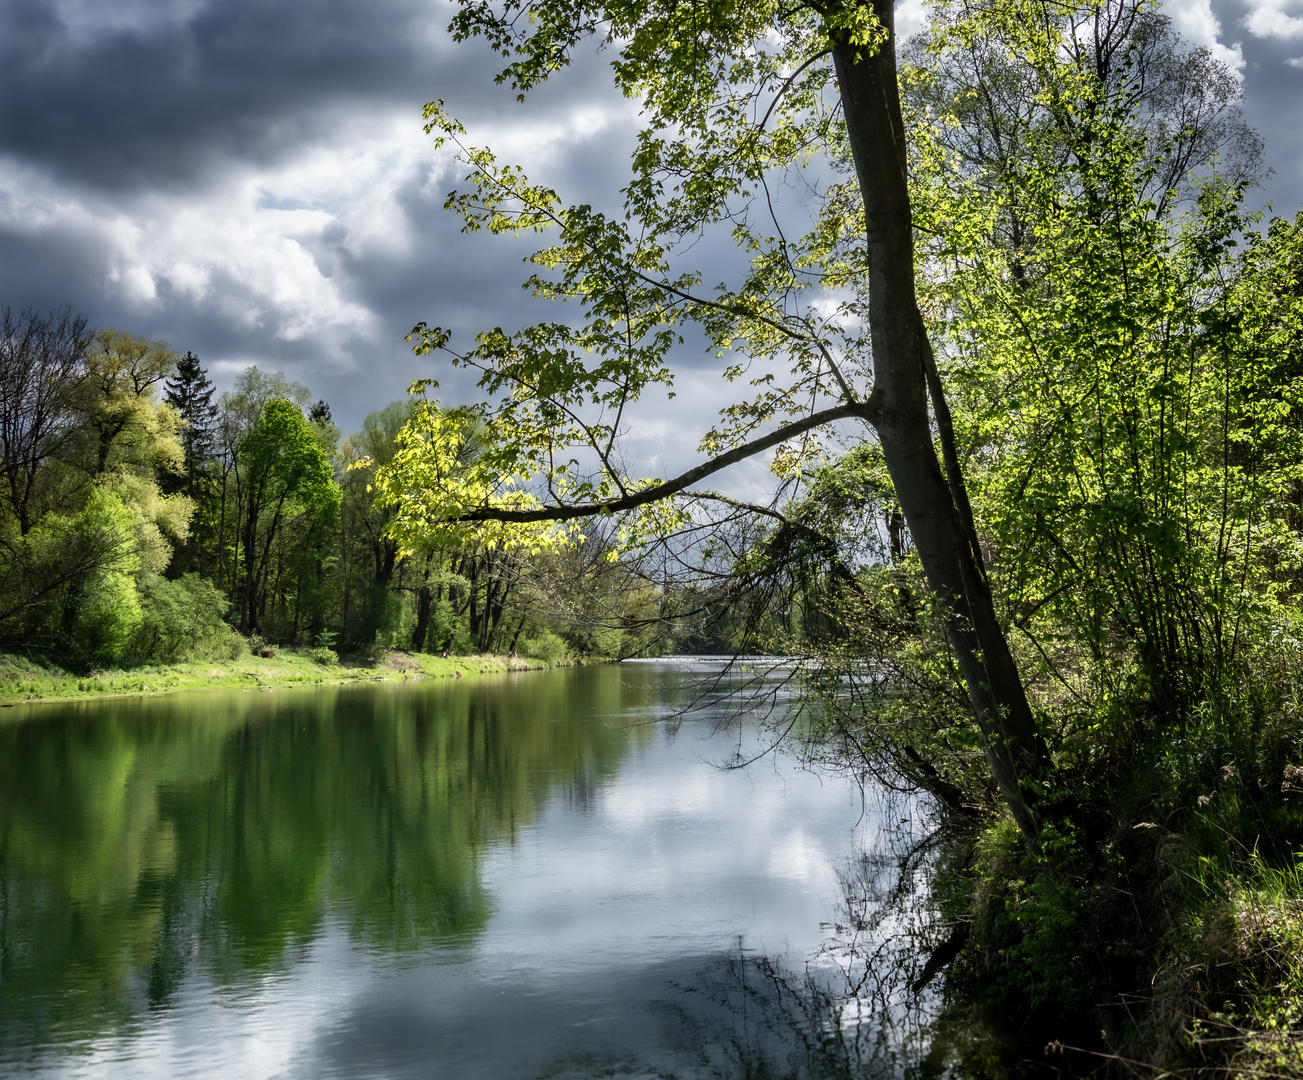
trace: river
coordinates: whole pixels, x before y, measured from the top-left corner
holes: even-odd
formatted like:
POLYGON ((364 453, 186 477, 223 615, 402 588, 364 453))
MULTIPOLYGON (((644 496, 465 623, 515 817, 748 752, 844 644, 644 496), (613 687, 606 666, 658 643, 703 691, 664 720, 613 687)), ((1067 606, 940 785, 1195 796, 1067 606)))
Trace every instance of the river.
POLYGON ((781 750, 736 770, 721 766, 762 749, 785 701, 761 718, 715 686, 718 665, 680 662, 628 664, 467 680, 243 692, 220 691, 15 708, 0 713, 0 1075, 43 1077, 427 1077, 560 1080, 908 1075, 916 1070, 926 1003, 878 967, 894 962, 883 942, 912 928, 872 917, 884 889, 883 837, 909 837, 916 807, 864 792, 850 779, 809 769, 781 750))

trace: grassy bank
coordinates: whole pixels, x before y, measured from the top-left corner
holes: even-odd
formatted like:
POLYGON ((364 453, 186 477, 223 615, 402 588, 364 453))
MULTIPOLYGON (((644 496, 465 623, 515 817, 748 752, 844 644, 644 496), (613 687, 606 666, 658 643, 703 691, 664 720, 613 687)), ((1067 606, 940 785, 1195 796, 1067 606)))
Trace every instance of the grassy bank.
POLYGON ((246 655, 234 660, 199 660, 116 669, 69 670, 53 658, 12 652, 0 653, 0 706, 25 702, 75 700, 98 696, 152 694, 204 688, 282 687, 360 681, 398 681, 427 678, 448 678, 551 667, 543 660, 487 655, 445 657, 394 651, 375 657, 343 655, 337 662, 323 662, 312 655, 321 651, 278 647, 273 656, 246 655))
POLYGON ((807 682, 819 695, 812 750, 834 763, 865 763, 898 787, 927 790, 934 798, 936 829, 916 852, 930 872, 909 860, 886 908, 896 920, 925 919, 925 968, 943 1002, 936 1060, 966 1080, 1036 1076, 1303 1077, 1303 655, 1292 633, 1243 650, 1236 666, 1190 682, 1183 698, 1164 697, 1149 678, 1122 681, 1078 651, 1063 666, 1096 672, 1079 683, 1036 683, 1038 719, 1048 745, 1048 764, 1027 787, 1039 826, 1034 842, 1019 830, 996 787, 966 699, 955 691, 941 638, 901 636, 901 647, 877 632, 894 610, 887 603, 849 661, 814 669, 807 682))

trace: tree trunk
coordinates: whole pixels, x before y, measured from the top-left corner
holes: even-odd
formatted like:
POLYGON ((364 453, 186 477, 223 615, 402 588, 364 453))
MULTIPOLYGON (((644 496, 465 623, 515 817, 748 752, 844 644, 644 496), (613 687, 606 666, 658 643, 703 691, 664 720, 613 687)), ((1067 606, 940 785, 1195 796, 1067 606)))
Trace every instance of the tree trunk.
POLYGON ((469 636, 478 646, 480 635, 479 578, 479 560, 477 556, 471 560, 469 579, 469 636))
POLYGON ((416 608, 416 622, 412 634, 412 648, 414 652, 424 651, 431 620, 432 610, 434 602, 434 593, 429 585, 425 584, 418 590, 416 608))
MULTIPOLYGON (((834 48, 833 57, 852 153, 865 208, 869 271, 869 316, 875 379, 876 428, 891 479, 932 590, 937 596, 985 743, 988 760, 999 789, 1027 841, 1036 847, 1039 830, 1026 783, 1046 776, 1049 755, 1035 728, 1021 679, 995 615, 989 583, 983 570, 957 469, 948 481, 938 460, 928 407, 930 348, 915 291, 912 215, 908 191, 906 147, 897 81, 892 0, 870 0, 876 15, 890 35, 888 42, 870 57, 845 44, 834 48)), ((940 382, 933 382, 933 397, 940 394, 940 382)))
POLYGON ((256 504, 251 503, 247 510, 243 539, 245 567, 244 580, 241 586, 238 629, 246 635, 255 629, 254 591, 257 562, 256 537, 256 527, 257 521, 256 504))

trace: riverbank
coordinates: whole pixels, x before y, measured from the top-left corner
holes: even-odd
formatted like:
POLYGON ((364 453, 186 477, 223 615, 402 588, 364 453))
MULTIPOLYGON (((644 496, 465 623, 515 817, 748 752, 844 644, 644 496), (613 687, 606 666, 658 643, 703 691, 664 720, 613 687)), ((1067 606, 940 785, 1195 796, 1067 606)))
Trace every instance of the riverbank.
POLYGON ((956 1048, 960 1075, 988 1080, 1038 1076, 1132 1077, 1153 1075, 1185 1080, 1216 1076, 1303 1078, 1303 774, 1298 762, 1303 735, 1293 718, 1279 718, 1260 748, 1238 738, 1216 756, 1202 747, 1206 769, 1182 759, 1167 777, 1134 764, 1127 776, 1099 777, 1046 805, 1041 854, 1032 854, 1007 814, 983 823, 947 818, 947 842, 926 887, 937 917, 932 969, 947 966, 938 1042, 956 1048))
POLYGON ((344 655, 337 663, 323 662, 312 654, 321 650, 277 648, 271 657, 248 654, 236 660, 199 660, 116 669, 94 669, 84 672, 71 671, 49 658, 0 651, 0 707, 33 702, 80 700, 93 697, 154 694, 206 688, 253 687, 280 688, 316 684, 444 678, 540 669, 555 666, 542 660, 491 655, 442 656, 394 651, 375 657, 344 655))

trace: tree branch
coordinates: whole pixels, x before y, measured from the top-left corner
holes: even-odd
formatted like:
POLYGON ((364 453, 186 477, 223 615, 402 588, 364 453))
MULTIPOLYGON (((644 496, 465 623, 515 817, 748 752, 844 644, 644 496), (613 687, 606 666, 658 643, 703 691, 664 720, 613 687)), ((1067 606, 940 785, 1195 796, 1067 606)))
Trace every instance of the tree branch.
POLYGON ((868 401, 846 403, 814 413, 707 461, 675 478, 618 498, 577 505, 556 505, 527 510, 492 507, 483 507, 464 513, 453 521, 458 522, 497 521, 519 523, 572 520, 631 510, 672 496, 713 474, 812 429, 838 420, 856 418, 872 423, 879 412, 876 401, 872 396, 868 401))

